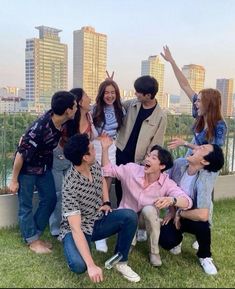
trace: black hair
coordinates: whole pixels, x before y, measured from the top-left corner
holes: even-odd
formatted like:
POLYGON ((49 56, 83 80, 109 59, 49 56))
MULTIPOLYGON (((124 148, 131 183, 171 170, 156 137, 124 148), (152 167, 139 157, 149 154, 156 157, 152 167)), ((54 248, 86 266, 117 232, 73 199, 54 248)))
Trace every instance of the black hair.
POLYGON ((224 156, 223 151, 220 146, 216 145, 217 144, 212 144, 214 150, 207 154, 209 155, 204 156, 204 159, 209 162, 209 164, 204 166, 204 169, 210 172, 216 172, 220 170, 223 167, 224 163, 224 156))
POLYGON ((135 90, 139 93, 140 93, 144 94, 142 95, 151 94, 151 99, 153 99, 156 95, 158 91, 158 86, 159 88, 158 82, 155 78, 148 75, 147 75, 139 77, 135 80, 134 85, 135 90))
POLYGON ((71 161, 73 165, 81 165, 82 163, 83 156, 89 154, 89 142, 90 144, 89 138, 87 134, 76 134, 71 137, 68 140, 64 147, 64 155, 66 158, 67 159, 71 161))
POLYGON ((67 91, 59 91, 53 94, 51 101, 51 106, 53 113, 57 114, 58 115, 63 115, 64 113, 68 108, 73 109, 75 98, 75 96, 69 92, 67 91))
POLYGON ((161 172, 165 172, 163 171, 170 169, 173 165, 173 158, 170 152, 167 150, 158 145, 154 145, 151 149, 150 152, 157 150, 158 152, 158 158, 160 162, 161 165, 165 165, 165 168, 161 170, 161 172))
POLYGON ((79 129, 79 125, 81 116, 80 106, 79 103, 81 100, 85 91, 81 88, 74 88, 69 91, 69 92, 73 94, 77 103, 77 110, 73 119, 68 121, 67 130, 67 136, 69 137, 77 133, 80 133, 79 129))

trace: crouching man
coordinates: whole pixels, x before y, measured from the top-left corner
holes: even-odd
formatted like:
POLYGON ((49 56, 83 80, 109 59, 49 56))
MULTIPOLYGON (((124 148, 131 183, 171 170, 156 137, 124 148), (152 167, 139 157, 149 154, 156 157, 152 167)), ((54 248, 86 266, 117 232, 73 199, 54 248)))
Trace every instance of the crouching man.
POLYGON ((114 177, 121 181, 123 193, 119 208, 131 209, 138 213, 139 219, 139 228, 146 228, 149 242, 149 251, 150 263, 154 266, 161 266, 162 262, 159 253, 159 248, 158 244, 160 231, 160 223, 159 210, 171 206, 176 206, 183 209, 189 209, 192 205, 192 199, 172 180, 169 177, 164 171, 172 167, 173 163, 173 159, 169 151, 166 150, 160 146, 156 145, 152 147, 150 153, 144 158, 145 165, 141 165, 134 163, 130 163, 118 166, 110 164, 108 157, 108 148, 111 142, 109 138, 104 136, 101 141, 102 145, 102 159, 103 171, 105 176, 114 177))
POLYGON ((107 185, 101 171, 101 167, 95 159, 96 157, 94 147, 90 142, 87 134, 78 134, 71 137, 66 144, 64 148, 64 156, 73 163, 65 177, 62 190, 62 218, 59 239, 63 241, 64 252, 69 268, 74 272, 79 274, 87 271, 91 281, 97 283, 103 281, 103 273, 101 268, 96 265, 91 255, 91 242, 105 238, 118 233, 116 248, 115 253, 119 252, 123 255, 121 261, 115 265, 115 269, 121 273, 128 280, 134 282, 140 281, 139 275, 132 270, 127 264, 129 249, 137 228, 137 214, 132 210, 128 209, 116 210, 112 210, 109 199, 107 185))
MULTIPOLYGON (((211 257, 211 235, 212 197, 212 192, 219 170, 223 167, 224 161, 223 151, 218 145, 212 144, 198 146, 198 148, 193 150, 192 154, 186 158, 182 158, 175 160, 173 168, 169 172, 169 176, 181 187, 182 187, 193 200, 193 207, 189 210, 183 211, 179 209, 177 210, 174 221, 167 221, 161 228, 160 238, 159 242, 162 247, 168 250, 176 249, 180 249, 181 243, 185 232, 195 235, 199 246, 197 253, 200 263, 206 274, 213 275, 217 274, 217 270, 211 257)), ((180 253, 181 250, 176 250, 180 253)))

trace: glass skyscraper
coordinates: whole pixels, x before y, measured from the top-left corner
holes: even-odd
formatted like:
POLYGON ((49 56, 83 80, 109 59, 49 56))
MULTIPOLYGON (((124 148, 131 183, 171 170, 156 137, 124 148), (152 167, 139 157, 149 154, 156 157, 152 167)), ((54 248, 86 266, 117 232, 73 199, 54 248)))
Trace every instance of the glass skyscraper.
POLYGON ((97 93, 99 84, 106 79, 107 55, 107 37, 105 34, 97 33, 94 28, 89 26, 85 26, 78 30, 74 31, 73 36, 73 87, 80 87, 84 89, 86 93, 90 96, 94 103, 97 93))
POLYGON ((25 73, 26 95, 26 99, 29 105, 29 109, 38 112, 42 112, 50 107, 51 98, 54 93, 59 90, 67 90, 68 82, 68 58, 67 45, 60 42, 59 33, 63 30, 44 26, 34 27, 39 30, 39 38, 26 39, 25 60, 25 73))

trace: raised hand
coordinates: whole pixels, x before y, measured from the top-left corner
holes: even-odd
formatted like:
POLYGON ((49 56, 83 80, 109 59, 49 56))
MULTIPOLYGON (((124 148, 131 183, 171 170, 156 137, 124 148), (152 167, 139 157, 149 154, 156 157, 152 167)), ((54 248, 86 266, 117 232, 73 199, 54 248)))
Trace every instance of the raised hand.
POLYGON ((175 138, 171 140, 168 144, 168 148, 171 149, 176 149, 177 147, 182 146, 186 143, 185 142, 183 139, 179 138, 175 138))
POLYGON ((111 77, 108 71, 106 69, 106 73, 107 77, 106 79, 107 79, 113 80, 114 74, 114 70, 111 75, 111 77))
POLYGON ((106 134, 102 134, 99 136, 100 142, 101 140, 101 145, 103 149, 107 149, 108 148, 112 145, 113 141, 111 137, 106 134))
POLYGON ((167 45, 165 46, 163 46, 163 52, 165 53, 160 53, 163 58, 167 61, 171 63, 172 62, 174 62, 174 60, 169 49, 167 45))

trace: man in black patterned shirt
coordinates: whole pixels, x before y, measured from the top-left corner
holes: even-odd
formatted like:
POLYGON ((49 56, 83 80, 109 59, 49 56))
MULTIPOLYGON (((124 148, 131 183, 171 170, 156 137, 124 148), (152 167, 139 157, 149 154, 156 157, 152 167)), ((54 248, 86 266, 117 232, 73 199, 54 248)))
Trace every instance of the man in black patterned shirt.
POLYGON ((65 158, 71 161, 73 165, 67 173, 63 182, 62 195, 62 219, 59 238, 63 243, 65 255, 69 268, 74 272, 80 274, 87 271, 91 281, 97 283, 103 281, 103 273, 101 268, 96 265, 91 255, 90 247, 92 242, 108 237, 117 233, 118 235, 115 249, 115 253, 122 253, 122 259, 115 265, 115 269, 123 275, 123 277, 132 282, 136 282, 140 281, 139 275, 132 270, 127 264, 128 256, 131 243, 136 231, 137 225, 137 215, 132 209, 122 209, 112 210, 110 201, 109 200, 107 184, 102 174, 101 168, 95 158, 96 156, 94 146, 90 141, 86 134, 78 134, 71 137, 65 145, 64 150, 65 158))
POLYGON ((51 103, 51 109, 36 120, 27 130, 21 139, 15 156, 12 177, 9 188, 12 193, 18 193, 19 205, 19 224, 22 235, 31 250, 37 253, 51 253, 51 243, 41 241, 39 238, 48 223, 50 215, 54 209, 56 202, 56 193, 53 175, 51 172, 53 157, 53 149, 56 147, 61 136, 61 130, 62 124, 68 120, 73 118, 77 109, 77 106, 74 95, 66 91, 59 91, 53 95, 51 103), (33 216, 33 210, 32 201, 35 188, 37 189, 39 196, 39 207, 33 216))

